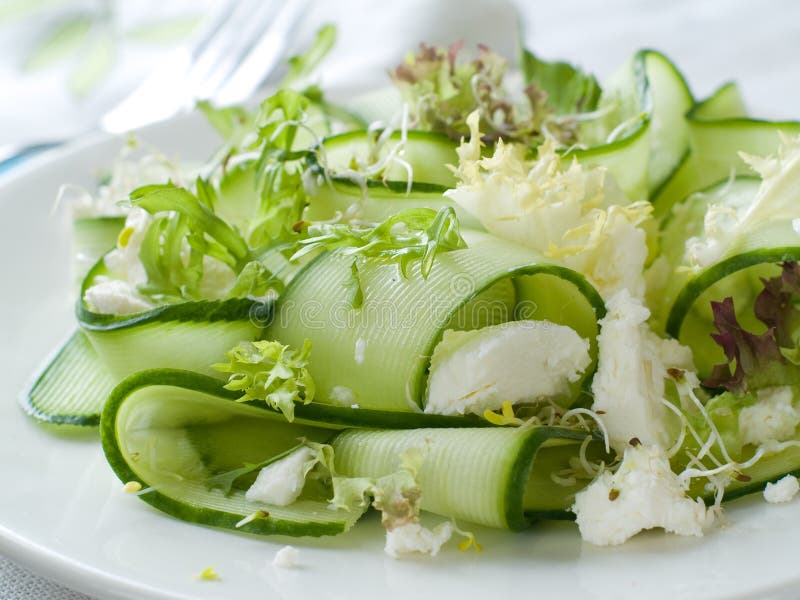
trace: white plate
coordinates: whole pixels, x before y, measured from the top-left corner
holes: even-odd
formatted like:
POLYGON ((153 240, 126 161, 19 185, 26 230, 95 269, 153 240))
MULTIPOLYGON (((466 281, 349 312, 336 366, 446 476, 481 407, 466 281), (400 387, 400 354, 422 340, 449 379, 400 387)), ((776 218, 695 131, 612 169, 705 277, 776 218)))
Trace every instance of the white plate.
MULTIPOLYGON (((66 180, 92 187, 94 174, 109 163, 120 143, 99 138, 31 163, 0 182, 0 337, 0 457, 4 485, 0 497, 0 552, 33 570, 76 589, 105 598, 353 598, 495 598, 516 595, 629 599, 796 597, 799 580, 795 551, 800 534, 800 501, 783 506, 768 506, 757 496, 729 504, 728 524, 697 540, 657 533, 643 534, 620 548, 597 548, 582 543, 571 523, 542 524, 521 535, 477 529, 483 553, 459 553, 451 544, 435 559, 392 560, 382 553, 383 534, 377 518, 368 518, 348 534, 329 540, 262 539, 185 524, 160 513, 121 490, 121 485, 106 465, 95 433, 64 435, 39 426, 24 417, 15 400, 32 371, 73 326, 67 230, 61 218, 49 216, 57 188, 66 180), (289 542, 300 549, 300 569, 274 569, 270 563, 276 551, 289 542), (197 581, 194 576, 211 565, 220 573, 220 581, 197 581)), ((144 137, 168 152, 189 159, 204 159, 212 144, 212 135, 194 119, 182 119, 148 129, 144 137)))

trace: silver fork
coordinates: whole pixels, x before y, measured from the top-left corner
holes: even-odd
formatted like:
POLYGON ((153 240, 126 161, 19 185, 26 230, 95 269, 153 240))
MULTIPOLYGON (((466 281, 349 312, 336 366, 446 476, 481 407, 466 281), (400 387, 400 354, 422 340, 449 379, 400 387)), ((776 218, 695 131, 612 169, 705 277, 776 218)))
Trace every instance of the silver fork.
MULTIPOLYGON (((112 133, 125 132, 150 123, 165 119, 192 108, 197 100, 208 99, 221 104, 232 104, 245 101, 262 85, 287 51, 291 35, 310 0, 235 0, 231 2, 218 3, 219 9, 210 19, 204 33, 192 49, 183 48, 170 53, 154 72, 124 99, 100 118, 100 128, 112 133)), ((33 146, 9 144, 0 146, 0 164, 23 154, 33 153, 59 143, 55 140, 50 144, 44 143, 33 146)))
POLYGON ((207 99, 226 104, 245 101, 260 86, 286 52, 292 31, 310 0, 290 0, 267 2, 260 0, 237 0, 231 11, 218 13, 212 21, 207 33, 192 51, 181 49, 174 52, 138 87, 119 104, 104 115, 100 122, 103 129, 115 133, 127 131, 148 123, 167 118, 192 107, 197 100, 207 99), (275 3, 280 3, 280 8, 275 12, 275 3))

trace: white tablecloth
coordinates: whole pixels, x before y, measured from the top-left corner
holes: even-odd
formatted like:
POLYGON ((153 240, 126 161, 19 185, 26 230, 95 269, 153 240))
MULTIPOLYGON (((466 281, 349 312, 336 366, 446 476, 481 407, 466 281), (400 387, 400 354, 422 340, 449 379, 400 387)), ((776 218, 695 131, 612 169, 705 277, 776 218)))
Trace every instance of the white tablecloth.
MULTIPOLYGON (((800 38, 796 33, 800 17, 800 3, 784 0, 757 3, 745 0, 628 0, 516 0, 525 26, 527 45, 545 58, 564 58, 577 63, 603 77, 640 47, 661 49, 681 67, 697 96, 707 94, 724 81, 738 79, 750 106, 763 116, 785 118, 800 117, 796 101, 800 94, 800 38)), ((407 3, 371 4, 363 0, 344 0, 317 4, 305 27, 305 36, 319 24, 344 13, 352 17, 340 23, 340 42, 326 75, 326 81, 340 82, 354 75, 372 80, 420 41, 443 43, 461 38, 485 42, 506 53, 513 52, 515 42, 511 14, 506 2, 471 2, 411 0, 407 3), (358 18, 369 18, 368 26, 358 18), (369 52, 356 50, 368 46, 369 52)), ((33 575, 0 556, 0 599, 79 600, 87 598, 33 575)), ((0 112, 17 118, 23 114, 33 123, 32 111, 45 109, 5 95, 6 106, 0 112)), ((68 116, 81 108, 64 103, 57 108, 68 116)), ((4 71, 0 64, 0 81, 4 71)))

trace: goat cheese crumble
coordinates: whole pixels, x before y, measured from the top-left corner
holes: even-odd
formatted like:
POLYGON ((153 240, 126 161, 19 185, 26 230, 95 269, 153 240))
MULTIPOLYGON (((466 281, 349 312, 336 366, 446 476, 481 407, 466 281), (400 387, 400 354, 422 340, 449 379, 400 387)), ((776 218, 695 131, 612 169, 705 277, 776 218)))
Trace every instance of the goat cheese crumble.
POLYGON ((621 290, 606 302, 607 314, 600 322, 601 332, 598 338, 599 362, 592 386, 594 397, 593 410, 603 413, 603 420, 613 446, 621 452, 631 438, 636 437, 644 444, 667 445, 669 437, 665 422, 665 409, 662 402, 669 368, 692 369, 691 351, 674 340, 661 338, 651 331, 647 323, 651 312, 627 290, 621 290))
POLYGON ((280 568, 289 569, 296 568, 298 564, 297 560, 299 556, 299 551, 292 546, 287 545, 277 551, 271 565, 280 568))
POLYGON ((452 536, 453 528, 451 522, 445 522, 431 529, 425 528, 420 523, 410 522, 388 529, 386 533, 385 554, 397 559, 402 554, 421 553, 436 556, 442 547, 452 536))
POLYGON ((774 441, 781 442, 794 437, 795 431, 800 422, 800 412, 792 405, 793 393, 791 387, 785 386, 758 390, 757 399, 755 404, 742 408, 739 414, 739 428, 743 444, 757 445, 774 441))
POLYGON ((98 277, 95 284, 87 289, 84 295, 85 302, 93 311, 104 314, 127 315, 142 312, 150 309, 154 306, 146 297, 141 294, 129 283, 125 281, 98 277))
POLYGON ((668 532, 686 536, 702 536, 704 528, 711 524, 713 516, 701 499, 691 500, 686 494, 686 484, 672 471, 666 451, 659 446, 629 446, 625 449, 623 460, 616 474, 606 470, 593 483, 577 494, 573 508, 582 539, 596 545, 618 545, 643 530, 661 527, 668 532))
POLYGON ((797 477, 791 475, 787 475, 773 483, 771 482, 767 483, 763 493, 764 499, 769 503, 785 503, 791 501, 800 491, 800 483, 797 477))
POLYGON ((544 321, 523 320, 495 325, 472 331, 446 331, 441 342, 435 348, 431 362, 427 402, 424 412, 445 415, 482 414, 487 410, 498 410, 506 400, 514 404, 568 393, 570 383, 576 382, 590 363, 589 343, 570 328, 544 321))
POLYGON ((279 506, 286 506, 293 503, 299 497, 303 490, 309 462, 314 460, 314 451, 310 448, 305 446, 296 450, 287 456, 262 468, 253 484, 246 492, 246 499, 250 501, 256 501, 279 506))

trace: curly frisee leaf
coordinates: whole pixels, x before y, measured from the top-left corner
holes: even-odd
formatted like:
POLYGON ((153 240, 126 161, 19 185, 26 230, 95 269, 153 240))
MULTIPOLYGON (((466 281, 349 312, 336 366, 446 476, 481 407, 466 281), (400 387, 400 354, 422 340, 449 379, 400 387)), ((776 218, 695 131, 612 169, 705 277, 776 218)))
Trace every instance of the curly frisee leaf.
POLYGON ((261 340, 253 342, 242 342, 225 354, 230 362, 212 365, 216 370, 230 374, 225 389, 244 392, 238 401, 261 400, 272 408, 281 411, 288 421, 294 421, 294 403, 302 401, 306 405, 313 400, 315 393, 314 382, 308 370, 311 342, 307 339, 299 351, 276 341, 261 340))
MULTIPOLYGON (((420 260, 420 272, 426 279, 432 270, 436 254, 466 248, 466 243, 460 233, 460 225, 452 207, 444 207, 437 212, 426 208, 407 209, 399 212, 377 225, 363 226, 354 224, 320 223, 309 226, 307 238, 298 242, 299 247, 290 260, 296 260, 319 249, 330 250, 341 248, 344 254, 384 259, 397 262, 402 275, 407 278, 411 262, 420 260)), ((353 263, 353 277, 357 282, 357 265, 353 263)))

